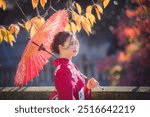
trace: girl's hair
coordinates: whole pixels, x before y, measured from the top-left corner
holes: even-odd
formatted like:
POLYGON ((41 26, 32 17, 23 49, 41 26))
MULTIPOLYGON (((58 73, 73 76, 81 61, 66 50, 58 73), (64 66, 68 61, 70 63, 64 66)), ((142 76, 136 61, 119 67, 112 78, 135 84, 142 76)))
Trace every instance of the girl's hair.
MULTIPOLYGON (((64 44, 66 41, 70 37, 72 38, 73 37, 73 34, 69 33, 69 32, 66 32, 67 31, 59 32, 58 34, 56 34, 53 41, 53 43, 52 42, 51 49, 53 53, 55 53, 55 54, 60 54, 60 51, 59 51, 59 45, 61 45, 64 46, 64 44)), ((78 43, 78 44, 80 44, 78 43)), ((78 41, 77 41, 78 42, 78 41)))

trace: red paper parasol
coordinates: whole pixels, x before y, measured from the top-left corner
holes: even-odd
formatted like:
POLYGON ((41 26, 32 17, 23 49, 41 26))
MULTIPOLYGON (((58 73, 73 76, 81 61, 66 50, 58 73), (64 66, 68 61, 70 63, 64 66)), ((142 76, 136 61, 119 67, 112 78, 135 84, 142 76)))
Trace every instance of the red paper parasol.
POLYGON ((68 15, 66 10, 59 10, 50 17, 33 37, 28 43, 26 47, 22 57, 18 65, 18 67, 15 78, 15 84, 18 86, 22 86, 36 77, 43 68, 44 66, 48 61, 48 60, 52 55, 45 51, 43 51, 43 49, 50 51, 50 46, 53 41, 55 35, 59 32, 64 30, 64 28, 66 25, 68 15))

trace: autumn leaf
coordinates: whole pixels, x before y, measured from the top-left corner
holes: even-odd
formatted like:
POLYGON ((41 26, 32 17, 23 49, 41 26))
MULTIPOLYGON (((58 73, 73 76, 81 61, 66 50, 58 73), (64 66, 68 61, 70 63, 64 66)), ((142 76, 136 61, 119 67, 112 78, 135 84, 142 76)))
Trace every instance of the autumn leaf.
POLYGON ((110 1, 111 0, 104 0, 103 3, 104 8, 106 8, 110 1))
POLYGON ((15 25, 15 36, 17 37, 18 34, 20 30, 19 26, 15 25))
POLYGON ((86 18, 90 19, 90 13, 86 13, 85 16, 86 14, 86 18))
POLYGON ((72 32, 75 33, 77 32, 76 25, 75 26, 74 22, 70 22, 72 32))
POLYGON ((70 23, 67 23, 65 29, 63 30, 70 32, 71 30, 71 28, 70 23))
POLYGON ((96 21, 95 16, 91 13, 92 14, 86 13, 86 18, 88 18, 92 26, 95 25, 93 24, 97 22, 96 21))
POLYGON ((31 28, 30 33, 30 37, 32 38, 35 34, 37 32, 37 28, 33 25, 31 28))
POLYGON ((29 20, 25 23, 25 27, 27 31, 29 31, 31 27, 31 21, 29 20))
POLYGON ((0 0, 0 8, 3 8, 1 9, 6 10, 6 0, 0 0))
MULTIPOLYGON (((13 32, 11 32, 4 27, 0 27, 0 44, 3 40, 8 43, 12 46, 13 46, 13 42, 16 42, 14 37, 12 33, 13 32)), ((12 30, 12 29, 11 28, 11 30, 12 30)))
POLYGON ((89 33, 91 33, 91 27, 82 16, 82 23, 81 23, 83 28, 86 32, 89 36, 89 33))
POLYGON ((34 10, 36 8, 39 2, 39 0, 32 0, 32 5, 34 10))
POLYGON ((101 20, 101 17, 99 11, 97 7, 95 7, 95 9, 97 16, 98 19, 101 20))
POLYGON ((81 28, 81 22, 76 22, 76 27, 78 32, 80 32, 81 28))
POLYGON ((11 46, 13 46, 13 42, 16 42, 14 36, 10 33, 9 33, 7 38, 9 43, 10 43, 11 46))
POLYGON ((4 41, 9 42, 8 37, 9 31, 5 29, 4 33, 5 31, 5 35, 3 35, 4 39, 3 37, 4 41))
POLYGON ((89 20, 87 20, 89 19, 83 16, 83 22, 87 23, 91 28, 92 26, 89 20))
POLYGON ((81 6, 77 3, 75 3, 78 13, 81 15, 82 10, 81 6))
POLYGON ((96 24, 96 20, 94 15, 93 14, 89 14, 89 22, 90 20, 92 27, 94 24, 95 22, 96 24))
POLYGON ((47 2, 47 0, 40 0, 40 3, 44 10, 45 5, 47 2))
POLYGON ((9 27, 9 30, 12 35, 15 31, 14 23, 13 25, 12 23, 9 27))
POLYGON ((20 30, 19 26, 15 25, 16 24, 11 24, 9 27, 9 31, 12 35, 14 33, 17 38, 17 36, 20 30))
POLYGON ((115 74, 113 73, 119 72, 123 69, 122 68, 120 65, 117 65, 115 66, 111 69, 110 74, 115 74))
POLYGON ((120 62, 129 62, 130 61, 130 57, 129 54, 123 53, 125 52, 121 52, 118 54, 117 61, 120 62))
POLYGON ((41 17, 35 17, 31 19, 32 26, 33 24, 34 26, 38 31, 40 27, 45 23, 45 19, 41 17))
POLYGON ((91 5, 86 8, 86 12, 87 14, 91 14, 92 13, 92 9, 93 7, 91 5))
POLYGON ((7 35, 7 31, 6 28, 1 26, 0 29, 1 34, 4 38, 5 35, 7 35))
POLYGON ((72 18, 73 20, 77 20, 79 16, 78 15, 75 11, 70 12, 72 13, 72 18))
POLYGON ((0 43, 3 41, 3 37, 0 29, 0 43))
POLYGON ((97 4, 95 4, 95 6, 101 14, 103 14, 103 10, 101 6, 97 4))

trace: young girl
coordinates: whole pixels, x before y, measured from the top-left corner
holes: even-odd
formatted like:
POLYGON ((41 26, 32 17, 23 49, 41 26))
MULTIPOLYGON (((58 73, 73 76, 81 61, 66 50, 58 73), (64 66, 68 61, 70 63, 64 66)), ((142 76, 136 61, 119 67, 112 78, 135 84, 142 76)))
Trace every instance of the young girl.
MULTIPOLYGON (((52 45, 51 48, 54 53, 59 55, 59 58, 53 61, 53 64, 56 68, 54 76, 54 80, 55 86, 57 93, 57 98, 60 100, 72 100, 91 99, 91 89, 95 88, 98 84, 98 82, 93 78, 92 78, 87 81, 87 85, 85 82, 85 77, 72 62, 72 57, 76 56, 78 54, 79 48, 79 43, 75 36, 75 35, 72 34, 68 32, 59 32, 55 37, 52 45)), ((54 92, 50 95, 50 99, 54 99, 54 92)))

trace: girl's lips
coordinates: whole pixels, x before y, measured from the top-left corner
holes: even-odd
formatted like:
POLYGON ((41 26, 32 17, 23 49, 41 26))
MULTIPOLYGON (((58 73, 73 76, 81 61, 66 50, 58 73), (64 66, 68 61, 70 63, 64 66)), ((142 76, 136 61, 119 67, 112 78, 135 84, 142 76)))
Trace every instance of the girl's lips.
POLYGON ((77 52, 77 50, 72 51, 75 52, 77 52))

